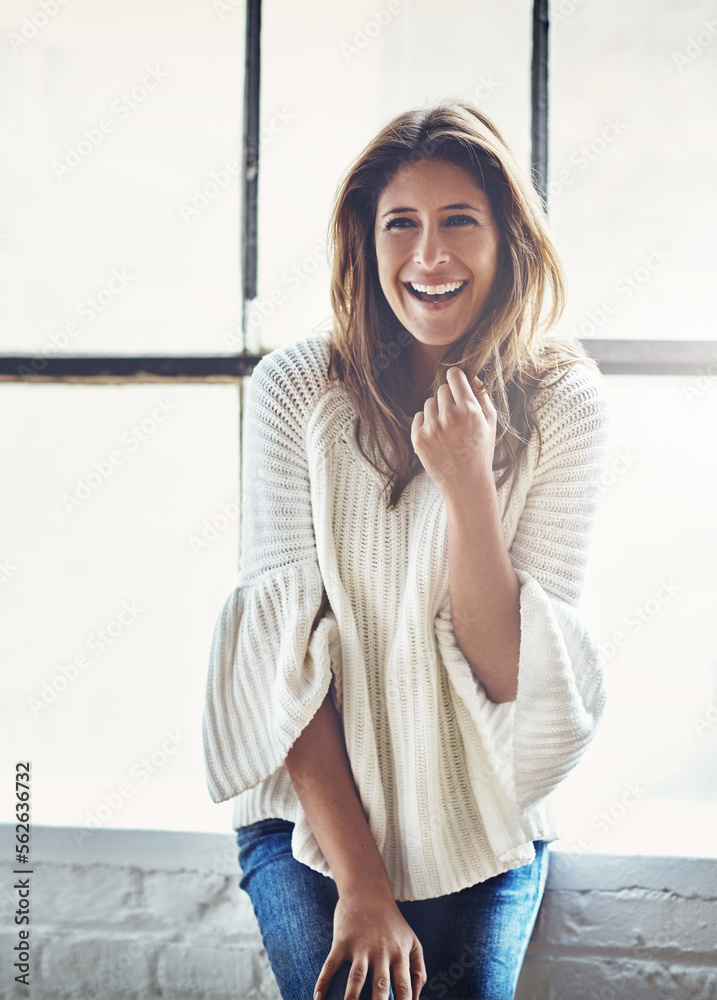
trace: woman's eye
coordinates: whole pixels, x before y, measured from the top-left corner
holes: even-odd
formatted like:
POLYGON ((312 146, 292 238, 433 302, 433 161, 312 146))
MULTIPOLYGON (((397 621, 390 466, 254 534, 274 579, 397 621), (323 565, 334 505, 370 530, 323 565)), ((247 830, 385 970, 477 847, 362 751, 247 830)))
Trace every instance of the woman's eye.
POLYGON ((450 217, 447 221, 447 225, 463 225, 468 224, 477 225, 477 220, 472 217, 465 215, 456 215, 450 217))
POLYGON ((396 228, 407 228, 401 224, 406 223, 412 226, 413 220, 403 217, 405 218, 398 218, 390 220, 384 227, 388 230, 396 228))

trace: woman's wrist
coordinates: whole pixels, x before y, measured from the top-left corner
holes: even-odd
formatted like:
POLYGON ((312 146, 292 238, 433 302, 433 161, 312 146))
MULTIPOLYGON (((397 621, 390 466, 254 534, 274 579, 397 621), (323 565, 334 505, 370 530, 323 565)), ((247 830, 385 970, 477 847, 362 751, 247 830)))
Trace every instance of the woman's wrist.
POLYGON ((381 860, 381 869, 367 874, 365 869, 336 879, 338 892, 340 897, 346 897, 369 896, 373 898, 382 897, 395 901, 387 874, 381 860))
POLYGON ((444 502, 449 514, 458 518, 465 516, 475 518, 476 513, 492 508, 497 509, 497 491, 492 470, 487 470, 482 474, 477 474, 469 482, 465 478, 450 482, 450 489, 446 484, 442 492, 444 502))

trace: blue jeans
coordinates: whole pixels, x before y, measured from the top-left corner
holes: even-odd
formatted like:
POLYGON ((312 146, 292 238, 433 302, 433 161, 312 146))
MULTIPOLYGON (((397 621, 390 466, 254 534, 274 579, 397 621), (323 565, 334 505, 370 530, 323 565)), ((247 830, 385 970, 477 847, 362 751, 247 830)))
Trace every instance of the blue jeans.
MULTIPOLYGON (((546 841, 534 841, 536 860, 459 891, 439 897, 412 901, 397 901, 397 907, 422 944, 427 977, 420 1000, 512 1000, 520 970, 544 890, 549 860, 546 841)), ((317 979, 333 943, 333 916, 338 897, 335 881, 296 860, 291 851, 292 822, 277 818, 261 820, 236 830, 242 876, 238 886, 249 894, 269 960, 283 1000, 312 1000, 317 979)), ((351 963, 346 960, 332 980, 326 1000, 344 1000, 351 963)), ((359 998, 371 1000, 371 969, 359 998)), ((396 1000, 391 986, 390 1000, 396 1000)))

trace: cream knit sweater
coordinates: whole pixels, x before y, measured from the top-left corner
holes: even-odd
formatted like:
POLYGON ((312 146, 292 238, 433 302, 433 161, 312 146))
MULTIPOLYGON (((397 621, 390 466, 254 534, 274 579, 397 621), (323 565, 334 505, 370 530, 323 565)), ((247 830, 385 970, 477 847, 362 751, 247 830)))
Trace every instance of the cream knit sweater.
POLYGON ((600 375, 579 363, 553 388, 541 388, 532 405, 543 439, 539 463, 535 433, 511 477, 498 492, 505 540, 520 584, 521 633, 517 700, 497 705, 488 699, 455 640, 450 613, 445 502, 425 470, 413 480, 391 512, 380 495, 382 480, 355 447, 352 434, 357 415, 344 386, 327 381, 328 347, 318 334, 264 356, 252 374, 247 422, 248 502, 239 579, 218 616, 211 647, 203 721, 203 737, 208 789, 214 803, 234 797, 234 828, 268 817, 293 820, 293 857, 327 876, 331 873, 310 828, 284 763, 288 751, 330 690, 342 720, 347 749, 361 800, 397 900, 423 899, 451 893, 534 859, 533 840, 559 837, 548 795, 579 761, 594 734, 605 704, 597 648, 578 611, 605 450, 606 406, 600 375), (325 590, 331 606, 310 633, 325 590))

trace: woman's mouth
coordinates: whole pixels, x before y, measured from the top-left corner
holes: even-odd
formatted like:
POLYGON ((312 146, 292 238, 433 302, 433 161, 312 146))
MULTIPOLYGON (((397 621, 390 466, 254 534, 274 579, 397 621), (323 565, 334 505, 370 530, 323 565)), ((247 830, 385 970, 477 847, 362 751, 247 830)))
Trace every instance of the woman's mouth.
POLYGON ((465 280, 433 285, 423 285, 411 282, 404 283, 406 287, 416 300, 429 304, 437 305, 451 300, 458 296, 469 283, 465 280))

